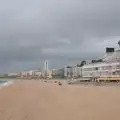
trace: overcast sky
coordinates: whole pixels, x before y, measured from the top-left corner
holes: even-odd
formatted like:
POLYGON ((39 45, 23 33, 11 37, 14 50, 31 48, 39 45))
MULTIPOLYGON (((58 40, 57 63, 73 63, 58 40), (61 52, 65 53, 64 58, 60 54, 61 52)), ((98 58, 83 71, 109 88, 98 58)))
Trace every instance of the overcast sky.
POLYGON ((120 40, 120 0, 18 0, 5 0, 0 2, 0 73, 18 71, 42 67, 44 60, 48 60, 51 68, 63 66, 68 63, 74 63, 74 62, 99 56, 103 55, 105 50, 105 46, 116 47, 118 40, 120 40))

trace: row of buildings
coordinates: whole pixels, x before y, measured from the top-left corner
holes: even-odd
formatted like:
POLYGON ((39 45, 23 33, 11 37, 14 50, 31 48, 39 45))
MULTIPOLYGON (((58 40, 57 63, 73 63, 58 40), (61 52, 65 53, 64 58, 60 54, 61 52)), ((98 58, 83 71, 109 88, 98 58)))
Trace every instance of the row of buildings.
POLYGON ((33 70, 26 70, 22 72, 14 72, 2 75, 0 77, 16 78, 27 79, 44 79, 42 78, 48 79, 52 79, 52 71, 48 69, 48 61, 45 61, 44 66, 45 67, 44 70, 39 69, 33 70))
POLYGON ((41 70, 34 70, 26 71, 18 73, 10 73, 9 72, 8 77, 12 77, 29 78, 37 78, 41 79, 43 78, 47 79, 62 78, 90 78, 107 77, 116 77, 116 76, 120 78, 120 49, 108 48, 106 48, 106 52, 104 56, 98 59, 89 61, 80 61, 82 62, 73 66, 66 66, 62 68, 58 69, 54 69, 50 70, 48 68, 48 61, 45 62, 45 69, 43 73, 41 70))
POLYGON ((68 66, 64 68, 64 77, 69 78, 108 78, 115 79, 115 78, 120 80, 120 49, 108 48, 106 48, 106 54, 102 57, 98 59, 89 61, 90 62, 82 61, 81 64, 73 66, 68 66))
POLYGON ((30 79, 41 79, 46 78, 47 80, 47 78, 51 79, 52 77, 52 75, 50 71, 47 72, 47 75, 46 73, 41 71, 42 70, 29 70, 31 71, 26 71, 20 72, 10 73, 6 74, 6 77, 12 78, 16 78, 27 79, 25 78, 30 79))

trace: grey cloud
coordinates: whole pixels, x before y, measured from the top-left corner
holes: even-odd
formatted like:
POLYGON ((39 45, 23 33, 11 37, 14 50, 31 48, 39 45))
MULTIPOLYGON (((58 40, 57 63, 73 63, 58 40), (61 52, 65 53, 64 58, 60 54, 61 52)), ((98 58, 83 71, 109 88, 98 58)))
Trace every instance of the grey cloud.
POLYGON ((58 0, 24 0, 18 1, 14 0, 8 1, 10 0, 5 0, 0 2, 0 64, 1 68, 0 72, 14 71, 19 70, 35 67, 39 64, 43 64, 44 59, 48 59, 50 62, 52 67, 63 65, 69 62, 73 62, 77 60, 86 59, 103 54, 105 46, 114 46, 120 38, 119 32, 120 30, 120 6, 119 8, 120 2, 117 0, 58 0))

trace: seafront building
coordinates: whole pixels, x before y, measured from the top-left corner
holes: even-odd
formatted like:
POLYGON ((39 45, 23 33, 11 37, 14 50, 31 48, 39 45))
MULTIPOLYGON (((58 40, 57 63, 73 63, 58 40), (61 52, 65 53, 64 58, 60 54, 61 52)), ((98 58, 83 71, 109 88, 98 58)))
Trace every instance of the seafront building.
POLYGON ((16 77, 20 76, 20 73, 18 72, 11 72, 13 73, 9 73, 5 76, 8 77, 16 77))
POLYGON ((52 72, 52 77, 55 78, 62 78, 60 79, 64 78, 64 68, 60 68, 58 69, 53 69, 52 72))
POLYGON ((67 78, 77 78, 81 77, 81 67, 80 67, 76 65, 74 66, 68 66, 64 67, 64 77, 67 78))
POLYGON ((89 64, 87 64, 82 67, 82 71, 83 71, 82 73, 83 77, 102 77, 116 75, 120 75, 120 49, 116 50, 113 50, 113 48, 106 48, 106 53, 104 57, 103 55, 103 58, 96 60, 91 60, 93 61, 89 64))
POLYGON ((94 60, 90 60, 92 61, 88 63, 87 62, 83 62, 86 64, 73 66, 68 66, 64 68, 64 74, 65 78, 101 78, 101 79, 103 78, 120 79, 120 49, 108 48, 106 48, 106 54, 102 57, 98 59, 94 60))
POLYGON ((23 78, 42 78, 42 74, 40 70, 29 70, 31 71, 27 71, 21 72, 21 73, 20 77, 23 78))

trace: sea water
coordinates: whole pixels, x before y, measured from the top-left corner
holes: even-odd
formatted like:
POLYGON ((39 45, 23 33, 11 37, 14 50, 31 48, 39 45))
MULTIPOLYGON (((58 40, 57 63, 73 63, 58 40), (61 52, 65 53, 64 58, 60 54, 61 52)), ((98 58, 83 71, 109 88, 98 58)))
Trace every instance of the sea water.
POLYGON ((0 86, 7 86, 13 83, 11 82, 13 81, 9 81, 5 80, 7 81, 3 80, 5 81, 0 81, 0 86))

